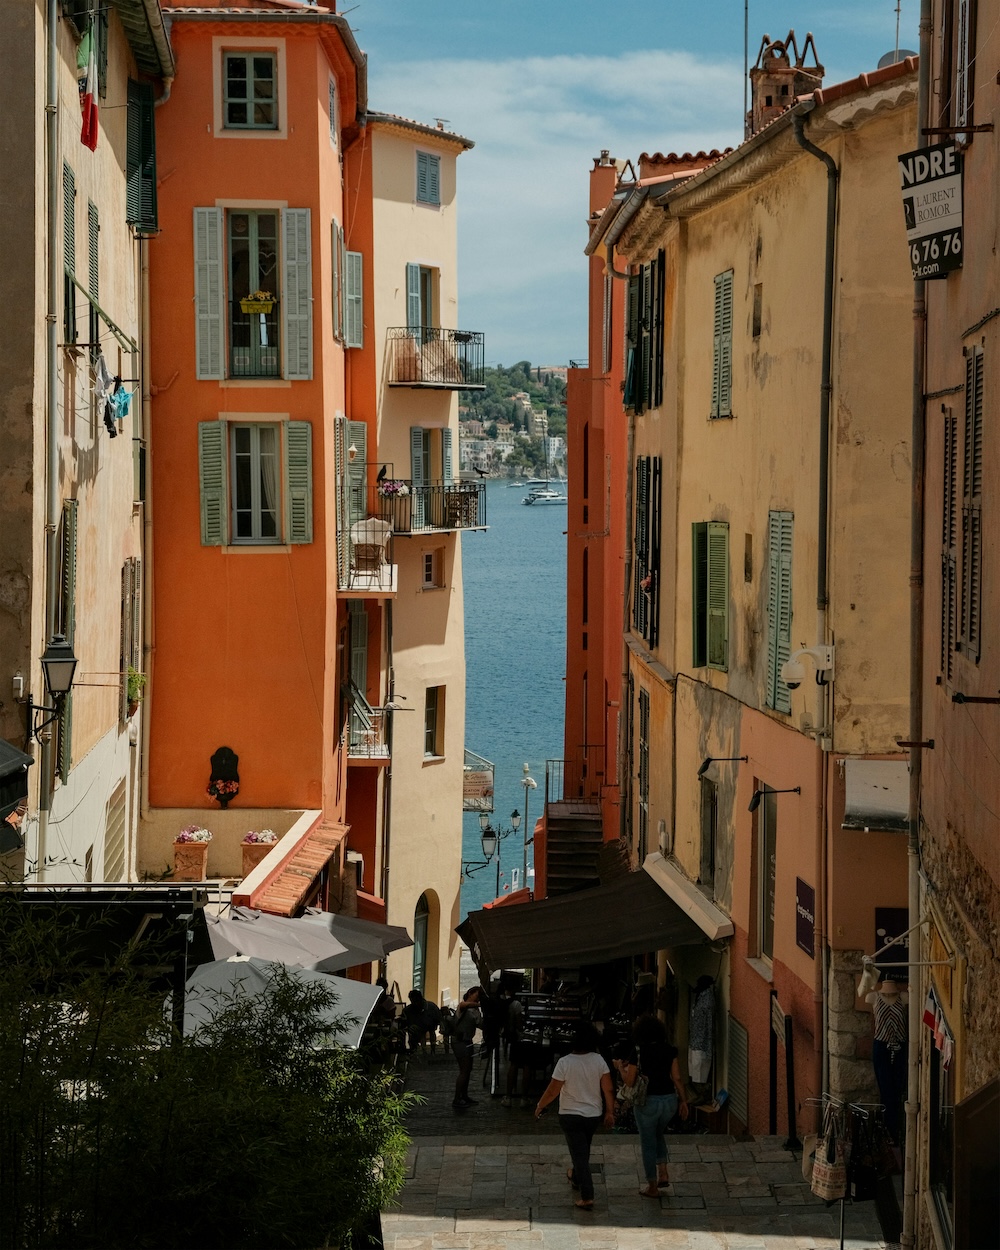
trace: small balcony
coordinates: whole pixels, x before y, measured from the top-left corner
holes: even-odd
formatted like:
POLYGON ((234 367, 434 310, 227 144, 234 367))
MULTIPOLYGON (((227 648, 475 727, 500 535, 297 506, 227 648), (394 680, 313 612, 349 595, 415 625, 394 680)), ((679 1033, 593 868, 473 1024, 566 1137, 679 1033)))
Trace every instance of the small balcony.
POLYGON ((386 709, 372 707, 352 681, 349 686, 351 704, 348 721, 348 758, 351 762, 380 764, 389 761, 389 751, 387 730, 388 722, 386 709))
POLYGON ((339 589, 345 598, 385 598, 395 596, 397 589, 397 568, 393 558, 393 538, 391 522, 370 511, 366 516, 359 508, 351 514, 362 516, 350 525, 344 538, 339 573, 339 589))
POLYGON ((402 327, 387 329, 387 380, 389 385, 426 389, 453 390, 484 390, 484 333, 431 327, 411 328, 402 327))
POLYGON ((368 509, 390 524, 395 535, 486 528, 486 495, 484 482, 440 482, 415 484, 409 480, 394 479, 375 488, 368 509))
POLYGON ((229 377, 250 379, 265 378, 281 377, 281 361, 279 331, 279 301, 271 300, 258 305, 237 299, 229 302, 229 377), (245 312, 244 305, 253 310, 245 312))

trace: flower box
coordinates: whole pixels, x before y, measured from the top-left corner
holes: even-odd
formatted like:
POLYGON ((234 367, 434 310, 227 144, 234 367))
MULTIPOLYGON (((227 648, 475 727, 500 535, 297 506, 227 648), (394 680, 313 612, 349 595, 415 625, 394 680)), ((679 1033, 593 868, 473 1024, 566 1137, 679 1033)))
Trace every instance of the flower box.
POLYGON ((177 881, 201 881, 207 879, 207 860, 209 845, 208 841, 175 841, 173 845, 174 857, 174 870, 173 879, 177 881))
POLYGON ((252 872, 274 847, 277 843, 271 842, 248 843, 244 842, 241 844, 242 858, 242 876, 246 877, 252 872))
POLYGON ((261 300, 241 299, 240 302, 241 309, 244 314, 268 314, 272 312, 274 305, 274 300, 261 300))

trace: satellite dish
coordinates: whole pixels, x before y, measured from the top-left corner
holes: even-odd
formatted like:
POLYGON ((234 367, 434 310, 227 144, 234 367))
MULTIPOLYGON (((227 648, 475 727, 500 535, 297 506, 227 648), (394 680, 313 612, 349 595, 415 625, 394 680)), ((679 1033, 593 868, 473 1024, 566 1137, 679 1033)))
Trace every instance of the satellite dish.
POLYGON ((881 69, 902 61, 909 57, 917 57, 918 53, 914 51, 900 48, 898 50, 889 52, 883 55, 878 62, 877 68, 881 69))

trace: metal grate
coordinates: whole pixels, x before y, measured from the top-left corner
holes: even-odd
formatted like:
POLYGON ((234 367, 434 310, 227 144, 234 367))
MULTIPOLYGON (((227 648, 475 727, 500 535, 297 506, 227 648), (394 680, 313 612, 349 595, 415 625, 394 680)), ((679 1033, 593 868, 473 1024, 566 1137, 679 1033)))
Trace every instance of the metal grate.
POLYGON ((126 878, 126 783, 124 778, 114 790, 108 801, 106 815, 105 847, 103 876, 106 881, 120 881, 126 878))
POLYGON ((728 1015, 728 1084, 730 1108, 733 1114, 745 1127, 749 1121, 748 1106, 748 1032, 732 1015, 728 1015))

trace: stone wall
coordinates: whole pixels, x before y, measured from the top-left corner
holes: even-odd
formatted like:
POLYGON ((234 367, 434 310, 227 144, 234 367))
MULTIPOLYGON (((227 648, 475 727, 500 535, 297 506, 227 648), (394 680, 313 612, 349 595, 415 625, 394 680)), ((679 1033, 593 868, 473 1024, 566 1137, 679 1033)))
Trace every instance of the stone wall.
POLYGON ((862 969, 862 951, 836 951, 832 951, 828 974, 829 1017, 828 1034, 830 1076, 830 1093, 835 1097, 855 1102, 868 1103, 880 1101, 871 1060, 872 1048, 872 1013, 857 995, 857 985, 862 969))

